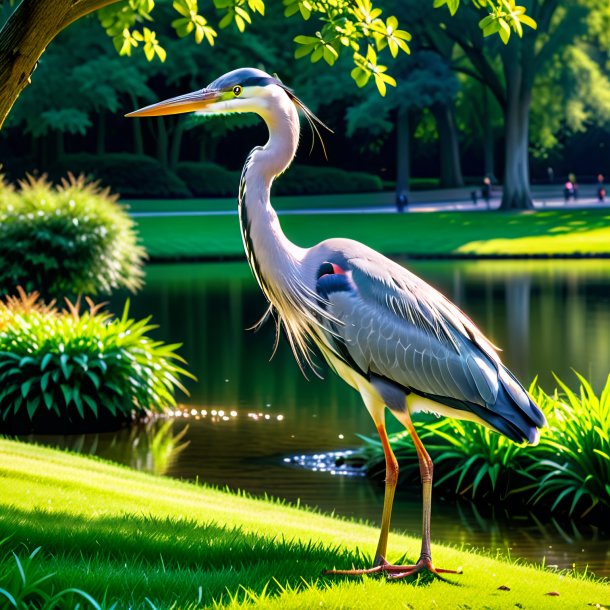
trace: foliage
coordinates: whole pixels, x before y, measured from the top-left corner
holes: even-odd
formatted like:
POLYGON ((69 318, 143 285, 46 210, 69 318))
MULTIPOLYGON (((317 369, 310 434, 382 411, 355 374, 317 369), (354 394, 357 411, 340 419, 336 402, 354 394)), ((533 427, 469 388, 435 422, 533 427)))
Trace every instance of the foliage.
POLYGON ((52 176, 62 175, 66 170, 76 173, 84 174, 93 179, 99 181, 124 197, 186 198, 191 196, 189 189, 179 177, 172 171, 162 166, 160 162, 150 156, 125 153, 116 153, 101 155, 83 153, 76 155, 66 155, 48 169, 52 176))
MULTIPOLYGON (((552 396, 547 395, 534 383, 530 389, 548 419, 548 427, 542 430, 540 443, 536 446, 518 445, 476 423, 445 419, 431 423, 416 422, 416 428, 436 467, 435 485, 453 493, 473 498, 483 496, 505 499, 513 496, 529 503, 542 504, 552 512, 562 510, 572 516, 578 507, 583 516, 598 505, 610 508, 610 375, 600 397, 596 396, 588 381, 577 374, 581 389, 577 395, 561 380, 557 379, 561 391, 556 390, 552 396)), ((417 457, 411 438, 406 432, 393 435, 391 441, 399 462, 404 463, 406 476, 412 479, 416 473, 417 457)), ((383 463, 383 450, 378 439, 365 439, 363 454, 368 458, 370 471, 381 472, 383 463)))
MULTIPOLYGON (((55 573, 47 573, 36 558, 42 548, 38 547, 24 557, 19 555, 14 551, 7 551, 0 559, 0 607, 18 610, 27 610, 34 608, 41 610, 54 610, 59 607, 65 607, 101 610, 100 604, 86 592, 76 588, 67 588, 56 592, 54 581, 55 573)), ((0 545, 6 547, 6 539, 0 545)))
POLYGON ((194 196, 199 197, 236 197, 239 185, 240 173, 236 171, 230 171, 219 165, 214 163, 206 163, 184 162, 177 165, 176 172, 188 187, 194 196))
MULTIPOLYGON (((350 76, 363 88, 372 78, 381 94, 385 95, 387 85, 396 86, 396 80, 387 74, 387 67, 378 62, 378 55, 387 50, 394 59, 400 52, 409 53, 410 34, 399 28, 398 19, 392 15, 384 18, 382 9, 370 0, 337 0, 330 2, 315 0, 283 0, 286 17, 299 16, 306 22, 315 17, 319 29, 312 35, 297 35, 294 40, 299 45, 295 53, 296 58, 309 56, 313 63, 322 59, 332 66, 343 53, 352 55, 353 68, 350 76)), ((155 0, 132 0, 128 3, 113 3, 99 11, 100 21, 120 54, 130 55, 133 49, 141 46, 148 61, 156 57, 165 62, 166 52, 153 31, 139 24, 151 19, 151 13, 155 7, 155 0)), ((514 0, 473 0, 473 5, 487 15, 478 23, 485 36, 498 33, 504 43, 508 43, 511 33, 523 34, 523 24, 534 29, 536 22, 525 14, 525 7, 515 5, 514 0)), ((210 18, 200 12, 198 0, 174 0, 173 7, 180 16, 172 25, 179 37, 193 36, 198 44, 205 41, 212 46, 218 33, 210 18)), ((234 24, 241 33, 256 15, 264 16, 265 0, 214 0, 213 4, 220 17, 217 27, 222 29, 234 24)), ((458 10, 459 0, 435 0, 434 7, 447 5, 452 16, 458 10)))
MULTIPOLYGON (((280 177, 275 181, 273 190, 276 195, 295 195, 379 192, 382 188, 382 182, 377 176, 362 172, 349 172, 338 168, 319 166, 293 165, 280 177)), ((214 163, 199 163, 189 162, 179 164, 176 171, 189 187, 195 196, 204 197, 235 197, 238 189, 240 172, 228 170, 214 163)))
POLYGON ((382 182, 380 178, 374 175, 363 172, 349 172, 337 168, 318 166, 294 165, 275 181, 273 189, 276 195, 298 195, 344 193, 364 193, 382 191, 382 182))
POLYGON ((0 183, 0 294, 10 292, 20 285, 29 290, 38 290, 46 296, 61 298, 65 295, 107 293, 118 288, 126 288, 134 292, 142 283, 142 265, 145 253, 138 241, 132 221, 107 190, 101 190, 96 184, 88 183, 82 178, 77 179, 71 176, 54 189, 44 178, 38 180, 31 178, 21 183, 18 192, 4 182, 0 183))
POLYGON ((556 390, 551 397, 538 388, 535 395, 549 419, 549 432, 542 436, 540 445, 536 449, 536 461, 531 467, 531 471, 539 482, 532 499, 536 503, 553 500, 551 509, 569 506, 568 512, 571 516, 578 508, 586 514, 600 504, 610 509, 610 375, 600 397, 596 396, 588 381, 576 372, 580 383, 579 393, 574 393, 562 380, 556 378, 561 391, 556 390))
POLYGON ((146 334, 156 327, 149 324, 150 318, 137 321, 129 318, 129 305, 127 301, 121 318, 114 318, 87 299, 90 308, 81 313, 77 303, 60 312, 53 304, 45 305, 39 301, 37 292, 27 295, 19 289, 19 297, 7 297, 0 305, 0 428, 9 432, 51 431, 66 432, 117 427, 137 416, 163 412, 165 408, 175 406, 174 391, 176 387, 185 391, 179 376, 193 377, 178 363, 184 362, 176 353, 177 345, 167 345, 152 339, 146 334))
MULTIPOLYGON (((435 564, 447 567, 465 567, 458 583, 438 580, 428 586, 397 585, 382 578, 331 580, 321 575, 323 568, 360 566, 371 562, 380 529, 306 510, 267 498, 254 499, 243 493, 230 493, 165 477, 155 477, 99 460, 33 445, 0 439, 0 461, 3 465, 0 480, 0 539, 10 534, 10 545, 22 556, 24 546, 52 550, 35 555, 44 574, 53 573, 58 590, 76 585, 100 601, 104 597, 118 607, 142 610, 177 608, 270 608, 286 610, 293 608, 357 608, 365 610, 398 608, 404 605, 406 586, 412 607, 429 608, 440 599, 450 599, 453 607, 528 608, 535 599, 538 610, 557 609, 557 598, 543 595, 550 591, 560 592, 561 608, 576 608, 585 603, 605 603, 608 583, 500 560, 487 555, 438 544, 433 547, 435 564), (498 592, 499 585, 509 583, 511 593, 498 592)), ((405 553, 409 561, 418 558, 419 538, 391 533, 388 559, 396 559, 405 553)))

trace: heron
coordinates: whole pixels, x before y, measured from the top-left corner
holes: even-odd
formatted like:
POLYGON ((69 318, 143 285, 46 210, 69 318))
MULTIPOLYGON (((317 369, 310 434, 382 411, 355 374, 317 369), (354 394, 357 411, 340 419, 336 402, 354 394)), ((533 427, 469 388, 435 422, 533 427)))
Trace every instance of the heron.
POLYGON ((268 126, 268 141, 262 146, 256 146, 248 156, 241 175, 237 206, 246 258, 269 306, 261 322, 272 314, 277 319, 276 347, 281 326, 300 365, 315 367, 312 357, 316 350, 342 379, 359 392, 379 434, 385 458, 385 487, 379 539, 372 565, 343 570, 326 570, 327 574, 356 575, 378 573, 397 579, 427 571, 437 576, 457 571, 438 568, 432 562, 430 533, 433 463, 413 426, 412 415, 421 411, 480 423, 518 443, 538 443, 540 429, 546 424, 544 415, 514 375, 502 363, 495 347, 466 315, 445 296, 404 267, 359 242, 343 238, 327 239, 309 248, 297 246, 283 232, 269 195, 273 181, 289 167, 296 153, 300 134, 299 110, 316 130, 321 122, 293 92, 276 77, 254 68, 242 68, 227 72, 202 89, 156 103, 130 113, 127 117, 147 117, 190 112, 208 115, 255 112, 268 126), (422 489, 422 532, 420 558, 412 565, 391 564, 386 558, 392 508, 399 470, 386 430, 385 417, 388 409, 409 433, 417 452, 422 489))

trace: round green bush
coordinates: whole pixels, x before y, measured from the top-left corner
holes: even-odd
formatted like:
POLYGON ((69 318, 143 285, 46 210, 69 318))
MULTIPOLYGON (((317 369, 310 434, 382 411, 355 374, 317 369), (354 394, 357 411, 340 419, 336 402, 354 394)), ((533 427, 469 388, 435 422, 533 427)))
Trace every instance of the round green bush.
POLYGON ((274 184, 274 192, 278 195, 298 195, 319 194, 377 192, 382 190, 383 184, 380 178, 374 175, 361 172, 348 172, 338 168, 319 166, 294 165, 289 168, 286 173, 279 177, 274 184))
POLYGON ((148 156, 125 153, 115 153, 100 155, 81 153, 82 154, 66 155, 49 169, 49 174, 56 179, 64 175, 69 171, 74 174, 83 174, 107 186, 124 198, 187 198, 192 195, 184 182, 172 171, 162 165, 158 160, 148 156))
POLYGON ((218 164, 209 163, 184 162, 177 165, 176 172, 196 197, 236 197, 239 188, 240 172, 228 170, 218 164))
POLYGON ((11 294, 19 285, 29 291, 37 290, 47 298, 59 298, 79 294, 109 293, 116 288, 126 288, 134 292, 141 286, 143 274, 142 269, 145 252, 138 242, 133 222, 122 207, 117 204, 116 197, 81 179, 70 178, 54 189, 44 179, 24 181, 18 191, 0 181, 0 294, 11 294))
POLYGON ((34 432, 67 433, 115 429, 134 420, 175 406, 174 391, 176 386, 186 392, 180 380, 181 376, 193 377, 179 364, 184 362, 176 353, 177 345, 168 345, 151 339, 146 333, 155 327, 149 324, 150 318, 137 321, 129 318, 127 302, 122 317, 116 318, 107 312, 102 312, 87 298, 89 308, 81 314, 78 304, 60 312, 55 306, 39 303, 37 293, 27 294, 19 289, 19 297, 8 297, 0 303, 0 432, 18 434, 34 432))

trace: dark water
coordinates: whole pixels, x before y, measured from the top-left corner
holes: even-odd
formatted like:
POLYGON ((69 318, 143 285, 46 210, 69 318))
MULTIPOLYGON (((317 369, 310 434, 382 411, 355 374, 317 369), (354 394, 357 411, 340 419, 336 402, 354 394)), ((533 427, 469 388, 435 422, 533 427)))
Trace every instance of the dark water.
MULTIPOLYGON (((349 449, 359 444, 358 434, 375 435, 373 424, 358 395, 333 374, 322 368, 324 381, 311 375, 308 382, 300 372, 284 341, 270 363, 274 329, 269 324, 257 333, 245 331, 260 317, 265 305, 245 263, 218 264, 150 266, 145 290, 132 299, 131 310, 136 317, 150 315, 160 326, 157 336, 171 342, 184 342, 181 352, 200 381, 189 385, 191 397, 180 397, 180 416, 145 427, 115 434, 66 437, 63 443, 88 453, 94 453, 147 470, 280 497, 344 515, 379 522, 384 494, 380 484, 365 478, 297 468, 285 462, 287 456, 349 449)), ((610 261, 486 262, 409 262, 409 267, 445 293, 476 321, 495 344, 504 349, 503 359, 526 385, 537 373, 544 388, 553 389, 552 371, 567 380, 573 380, 572 367, 585 374, 599 391, 610 370, 610 261)), ((538 523, 533 515, 511 516, 498 507, 493 515, 466 503, 454 504, 435 497, 432 521, 433 540, 485 549, 564 568, 589 566, 596 574, 610 576, 610 525, 601 529, 555 522, 538 523)), ((418 489, 401 490, 396 497, 393 527, 419 535, 421 515, 418 489)), ((122 298, 110 304, 116 310, 121 308, 122 298)))

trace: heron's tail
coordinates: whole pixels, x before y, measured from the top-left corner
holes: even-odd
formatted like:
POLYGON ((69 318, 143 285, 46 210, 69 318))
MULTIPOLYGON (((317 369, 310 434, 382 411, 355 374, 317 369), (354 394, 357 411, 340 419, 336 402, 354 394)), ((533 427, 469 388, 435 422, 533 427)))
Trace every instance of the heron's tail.
POLYGON ((540 434, 539 429, 547 425, 546 419, 543 413, 523 387, 506 368, 501 367, 499 371, 499 389, 495 403, 485 408, 477 409, 477 414, 493 428, 510 439, 518 443, 527 442, 533 445, 538 443, 540 434))

